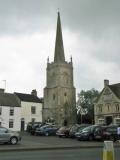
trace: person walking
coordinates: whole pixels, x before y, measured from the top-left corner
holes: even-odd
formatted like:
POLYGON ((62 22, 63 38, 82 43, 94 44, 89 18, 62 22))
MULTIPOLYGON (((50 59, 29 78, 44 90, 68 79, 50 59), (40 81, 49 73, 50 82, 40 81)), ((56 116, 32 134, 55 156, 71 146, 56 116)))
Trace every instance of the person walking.
POLYGON ((120 123, 117 128, 117 137, 119 143, 120 141, 120 123))

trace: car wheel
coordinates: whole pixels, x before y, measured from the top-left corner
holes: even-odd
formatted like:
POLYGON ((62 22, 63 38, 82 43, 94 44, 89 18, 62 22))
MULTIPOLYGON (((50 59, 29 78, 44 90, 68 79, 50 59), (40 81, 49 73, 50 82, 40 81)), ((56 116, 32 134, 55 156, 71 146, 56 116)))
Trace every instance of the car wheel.
POLYGON ((18 140, 16 137, 13 137, 10 139, 10 143, 13 145, 17 144, 18 140))
POLYGON ((49 136, 49 133, 47 132, 46 131, 45 136, 49 136))

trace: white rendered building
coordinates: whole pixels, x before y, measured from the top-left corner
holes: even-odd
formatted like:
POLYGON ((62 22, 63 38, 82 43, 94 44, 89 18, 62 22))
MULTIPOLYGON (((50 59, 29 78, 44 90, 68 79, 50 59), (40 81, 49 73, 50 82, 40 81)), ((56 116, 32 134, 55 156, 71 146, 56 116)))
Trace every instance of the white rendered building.
POLYGON ((42 99, 39 98, 38 99, 36 90, 33 90, 31 94, 15 93, 15 94, 18 98, 21 104, 21 130, 26 130, 27 124, 30 122, 42 122, 42 106, 43 104, 42 99))
POLYGON ((5 89, 0 89, 0 126, 2 126, 14 131, 20 131, 21 125, 20 120, 21 122, 21 109, 19 101, 18 101, 16 96, 13 94, 9 93, 5 93, 4 90, 5 89))

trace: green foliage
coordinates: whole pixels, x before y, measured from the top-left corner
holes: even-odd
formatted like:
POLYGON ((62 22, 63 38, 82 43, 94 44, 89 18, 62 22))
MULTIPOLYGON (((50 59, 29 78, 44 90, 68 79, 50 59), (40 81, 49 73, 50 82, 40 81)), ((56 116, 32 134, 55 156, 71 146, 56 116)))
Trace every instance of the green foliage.
POLYGON ((86 110, 87 110, 87 117, 88 115, 91 119, 92 122, 94 118, 94 105, 95 99, 99 96, 99 92, 97 90, 93 89, 89 90, 86 91, 82 90, 78 95, 77 108, 78 112, 80 108, 81 107, 86 110))

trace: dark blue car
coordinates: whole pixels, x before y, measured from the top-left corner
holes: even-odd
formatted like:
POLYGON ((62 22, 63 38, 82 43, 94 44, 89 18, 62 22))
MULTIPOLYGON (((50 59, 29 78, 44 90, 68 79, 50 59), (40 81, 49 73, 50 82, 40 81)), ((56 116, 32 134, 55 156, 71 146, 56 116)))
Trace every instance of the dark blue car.
POLYGON ((39 128, 36 128, 35 135, 43 135, 47 136, 52 135, 56 135, 56 132, 58 129, 59 128, 53 125, 45 125, 39 128))

